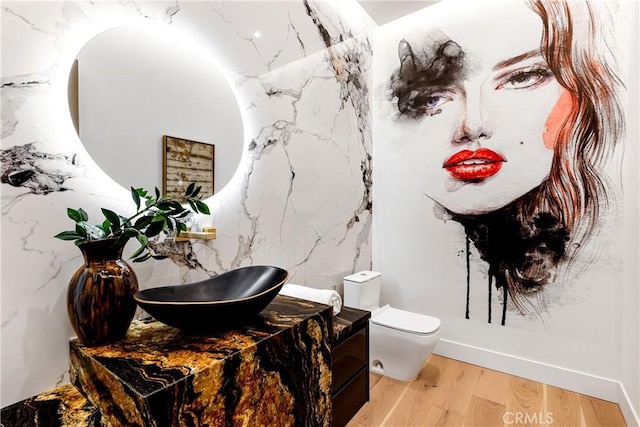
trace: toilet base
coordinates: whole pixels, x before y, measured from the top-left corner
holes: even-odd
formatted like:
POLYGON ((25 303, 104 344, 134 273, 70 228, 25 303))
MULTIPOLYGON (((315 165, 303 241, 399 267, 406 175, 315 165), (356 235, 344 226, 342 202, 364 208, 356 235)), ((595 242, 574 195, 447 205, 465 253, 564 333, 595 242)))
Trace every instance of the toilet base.
MULTIPOLYGON (((381 361, 375 360, 370 361, 370 372, 380 375, 389 377, 397 380, 410 382, 416 380, 419 376, 419 372, 412 378, 399 378, 391 375, 384 370, 384 366, 381 361)), ((428 355, 425 359, 425 362, 428 357, 428 355)))
POLYGON ((370 322, 370 337, 369 368, 371 372, 403 381, 411 381, 417 378, 423 365, 428 357, 433 351, 439 340, 439 331, 429 335, 417 335, 389 328, 370 322))

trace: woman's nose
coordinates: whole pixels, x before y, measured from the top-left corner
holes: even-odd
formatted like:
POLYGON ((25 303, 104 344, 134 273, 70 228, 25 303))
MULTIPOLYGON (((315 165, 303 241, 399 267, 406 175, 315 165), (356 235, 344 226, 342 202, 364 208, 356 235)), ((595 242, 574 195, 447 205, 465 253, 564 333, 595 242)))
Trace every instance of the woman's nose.
POLYGON ((492 133, 486 116, 486 107, 483 103, 482 91, 478 88, 472 91, 468 90, 465 93, 460 122, 454 136, 454 142, 459 143, 479 142, 484 139, 489 139, 492 133))

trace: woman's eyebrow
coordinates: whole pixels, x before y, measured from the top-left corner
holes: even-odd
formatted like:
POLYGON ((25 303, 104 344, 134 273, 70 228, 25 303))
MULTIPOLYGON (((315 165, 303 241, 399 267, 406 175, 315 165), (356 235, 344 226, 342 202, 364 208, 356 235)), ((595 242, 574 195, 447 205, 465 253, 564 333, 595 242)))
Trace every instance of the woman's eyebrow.
POLYGON ((507 59, 499 62, 493 67, 493 71, 497 71, 504 68, 518 63, 527 59, 532 58, 537 56, 541 56, 541 52, 540 49, 535 49, 528 52, 507 59))

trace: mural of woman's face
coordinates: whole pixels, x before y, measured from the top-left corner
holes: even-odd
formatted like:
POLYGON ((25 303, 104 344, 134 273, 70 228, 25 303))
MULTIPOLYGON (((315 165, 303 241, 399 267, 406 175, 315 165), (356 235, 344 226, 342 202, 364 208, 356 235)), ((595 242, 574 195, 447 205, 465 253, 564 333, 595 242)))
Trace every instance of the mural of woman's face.
POLYGON ((573 101, 569 93, 560 86, 541 54, 540 45, 543 28, 540 17, 520 2, 510 2, 508 7, 513 10, 465 23, 463 27, 454 22, 442 22, 438 29, 418 37, 402 39, 398 47, 400 66, 391 78, 391 91, 398 108, 398 124, 406 127, 406 143, 423 144, 423 164, 427 178, 423 188, 426 195, 452 212, 463 214, 482 214, 501 208, 540 185, 549 173, 553 158, 553 151, 560 128, 570 113, 573 101))

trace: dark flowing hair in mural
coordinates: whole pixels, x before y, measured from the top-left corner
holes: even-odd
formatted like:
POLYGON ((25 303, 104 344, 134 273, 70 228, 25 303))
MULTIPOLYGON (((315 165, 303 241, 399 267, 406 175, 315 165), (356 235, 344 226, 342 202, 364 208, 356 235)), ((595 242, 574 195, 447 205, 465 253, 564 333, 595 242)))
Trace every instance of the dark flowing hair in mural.
POLYGON ((614 23, 599 21, 594 5, 588 1, 530 0, 527 5, 543 20, 542 54, 558 82, 572 94, 573 108, 556 141, 553 161, 549 176, 540 186, 502 209, 482 216, 453 215, 464 227, 467 234, 489 266, 490 277, 495 277, 496 287, 504 289, 502 324, 506 321, 507 293, 520 313, 538 311, 524 296, 537 294, 539 307, 546 307, 545 299, 538 292, 550 279, 553 268, 562 260, 570 264, 578 249, 596 234, 600 216, 610 203, 611 187, 602 172, 612 157, 615 145, 622 141, 624 126, 624 115, 617 93, 622 84, 612 68, 610 52, 597 41, 601 31, 614 23))
MULTIPOLYGON (((504 207, 486 214, 476 215, 451 214, 453 219, 463 224, 467 237, 467 255, 470 240, 489 266, 489 293, 494 285, 503 291, 502 325, 506 321, 507 295, 521 314, 537 313, 546 307, 546 299, 539 291, 551 280, 553 269, 562 261, 570 264, 580 247, 596 236, 600 217, 611 202, 611 186, 603 172, 613 156, 614 148, 623 138, 624 116, 618 94, 623 85, 613 69, 614 61, 608 46, 602 42, 601 31, 612 30, 613 22, 603 20, 609 18, 596 10, 597 5, 588 1, 568 0, 525 0, 526 5, 543 19, 543 31, 541 52, 559 84, 572 95, 572 111, 557 137, 550 174, 541 185, 504 207), (533 303, 526 297, 537 295, 537 304, 533 303)), ((406 96, 397 80, 392 85, 393 96, 397 96, 399 104, 406 96)), ((400 50, 407 51, 406 42, 402 40, 400 50)), ((401 62, 407 61, 401 53, 401 62)), ((469 305, 467 296, 467 318, 469 305)))

